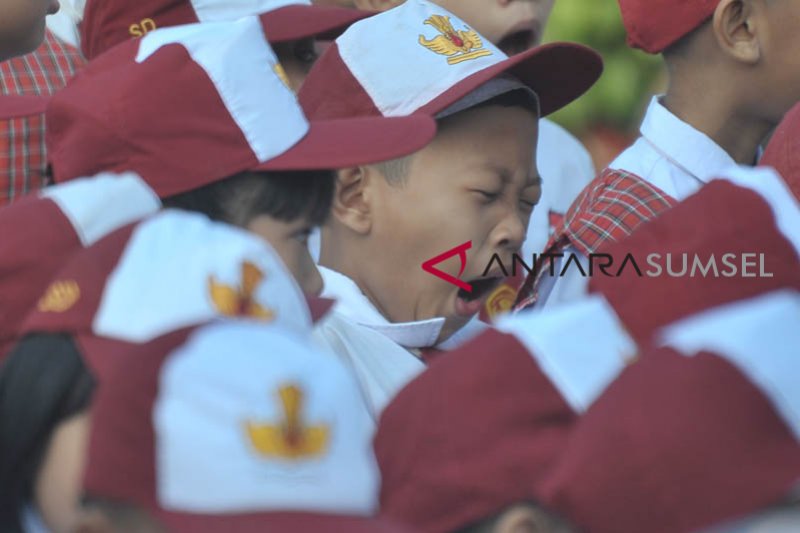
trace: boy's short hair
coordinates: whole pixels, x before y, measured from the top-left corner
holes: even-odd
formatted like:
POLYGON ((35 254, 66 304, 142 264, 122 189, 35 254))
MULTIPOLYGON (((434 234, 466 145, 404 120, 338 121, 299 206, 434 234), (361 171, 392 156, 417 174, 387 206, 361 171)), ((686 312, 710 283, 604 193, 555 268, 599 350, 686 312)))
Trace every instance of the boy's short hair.
MULTIPOLYGON (((520 107, 532 113, 537 117, 539 116, 539 106, 537 98, 529 91, 525 89, 517 89, 501 94, 463 110, 466 111, 492 106, 509 107, 520 107)), ((388 182, 393 185, 402 185, 408 175, 414 154, 376 164, 375 166, 388 182)), ((448 118, 459 115, 456 113, 442 117, 437 117, 437 122, 440 127, 448 122, 448 118)))
POLYGON ((256 216, 265 215, 286 222, 292 222, 304 217, 315 225, 322 225, 327 219, 331 209, 334 190, 334 172, 326 171, 258 172, 246 171, 197 189, 163 199, 164 206, 202 213, 214 220, 245 228, 256 216))

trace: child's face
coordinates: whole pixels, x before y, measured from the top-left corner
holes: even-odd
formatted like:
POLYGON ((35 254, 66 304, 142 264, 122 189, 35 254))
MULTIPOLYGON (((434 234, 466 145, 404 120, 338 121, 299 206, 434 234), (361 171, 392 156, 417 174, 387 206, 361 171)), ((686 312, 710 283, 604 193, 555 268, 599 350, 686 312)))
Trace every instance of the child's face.
POLYGON ((266 215, 259 215, 248 224, 247 229, 255 233, 267 241, 280 257, 304 292, 310 295, 317 295, 322 292, 323 284, 322 279, 308 248, 308 238, 314 226, 303 218, 290 222, 281 221, 266 215))
POLYGON ((1 0, 0 5, 0 61, 31 52, 37 48, 43 41, 45 33, 45 15, 57 13, 59 7, 58 0, 1 0))
POLYGON ((287 76, 290 88, 295 92, 297 92, 308 74, 311 68, 318 58, 319 54, 315 40, 311 39, 303 39, 303 40, 281 43, 274 45, 274 50, 287 76))
MULTIPOLYGON (((534 114, 521 108, 492 105, 463 112, 441 121, 439 132, 433 143, 413 156, 404 184, 391 184, 379 176, 367 192, 371 202, 372 223, 368 256, 360 257, 373 273, 371 286, 362 288, 393 323, 444 317, 448 320, 438 341, 443 341, 472 318, 501 279, 500 267, 496 262, 483 281, 476 283, 490 264, 493 254, 499 254, 504 264, 510 269, 512 254, 518 252, 524 240, 531 212, 541 196, 541 183, 534 163, 538 123, 534 114), (473 283, 472 301, 456 287, 422 270, 422 263, 470 240, 473 246, 467 253, 467 265, 459 279, 473 283)), ((436 266, 441 270, 459 278, 460 260, 456 256, 436 266)))
POLYGON ((768 99, 761 95, 761 105, 767 110, 767 118, 776 125, 791 107, 800 100, 800 45, 800 2, 789 0, 776 0, 766 3, 764 11, 768 24, 766 33, 758 33, 763 39, 765 65, 767 69, 763 80, 769 92, 768 99))
POLYGON ((433 2, 442 6, 463 20, 509 55, 519 53, 539 44, 546 24, 554 4, 555 0, 433 0, 433 2))
POLYGON ((88 448, 89 428, 89 414, 84 412, 58 424, 53 431, 35 481, 34 492, 37 508, 48 527, 55 531, 69 531, 78 515, 81 478, 85 464, 85 455, 88 448))

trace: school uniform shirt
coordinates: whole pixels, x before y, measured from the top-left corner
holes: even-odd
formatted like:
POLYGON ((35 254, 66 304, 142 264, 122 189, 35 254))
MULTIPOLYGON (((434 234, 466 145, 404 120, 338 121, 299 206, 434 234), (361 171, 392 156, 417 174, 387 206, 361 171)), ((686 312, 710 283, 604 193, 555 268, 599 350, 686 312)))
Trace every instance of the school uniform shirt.
MULTIPOLYGON (((46 172, 47 166, 44 117, 40 115, 9 120, 0 120, 0 207, 29 192, 38 190, 48 184, 46 172)), ((63 87, 85 63, 79 51, 47 30, 43 44, 33 53, 0 63, 0 95, 51 95, 63 87)))
POLYGON ((82 5, 79 10, 70 0, 59 0, 60 8, 56 14, 47 16, 46 21, 47 29, 62 41, 76 49, 80 49, 80 34, 78 29, 78 25, 82 19, 83 7, 82 5))
POLYGON ((554 277, 543 271, 537 280, 530 274, 517 298, 516 309, 534 306, 541 308, 559 305, 583 297, 587 292, 589 278, 574 264, 562 270, 573 254, 587 273, 589 269, 589 256, 609 241, 617 241, 633 232, 635 228, 699 190, 710 179, 737 165, 730 155, 712 139, 679 118, 662 105, 659 97, 653 97, 640 128, 641 137, 621 154, 581 193, 548 245, 548 251, 564 253, 564 257, 553 260, 554 277))
POLYGON ((322 297, 338 301, 326 318, 317 323, 314 330, 314 336, 318 343, 341 358, 354 372, 357 377, 370 412, 376 421, 387 404, 405 385, 426 368, 423 359, 425 349, 451 350, 460 346, 488 329, 486 325, 475 318, 446 341, 437 345, 436 341, 445 322, 444 318, 401 323, 393 323, 387 320, 369 300, 352 279, 340 273, 324 267, 319 267, 325 284, 322 297))

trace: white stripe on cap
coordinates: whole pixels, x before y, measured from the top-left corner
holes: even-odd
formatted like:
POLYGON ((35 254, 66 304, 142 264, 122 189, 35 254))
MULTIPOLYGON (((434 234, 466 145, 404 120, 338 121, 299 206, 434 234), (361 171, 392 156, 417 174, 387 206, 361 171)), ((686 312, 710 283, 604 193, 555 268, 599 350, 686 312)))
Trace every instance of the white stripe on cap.
POLYGON ((311 5, 311 0, 191 0, 192 6, 200 22, 214 22, 235 20, 246 16, 257 15, 271 11, 290 5, 311 5))
POLYGON ((273 315, 272 324, 308 334, 311 327, 311 318, 305 298, 289 272, 268 244, 253 234, 226 224, 212 222, 202 215, 174 210, 166 210, 140 224, 134 231, 115 269, 109 276, 93 325, 95 334, 131 342, 146 342, 174 330, 208 321, 221 314, 212 294, 221 297, 239 291, 243 285, 245 262, 256 268, 261 281, 250 296, 266 311, 273 315))
POLYGON ((159 502, 168 510, 201 513, 226 513, 289 510, 364 515, 370 515, 376 510, 379 475, 371 444, 373 425, 352 375, 337 358, 321 353, 306 339, 251 324, 231 321, 201 329, 164 364, 154 415, 159 502), (314 446, 292 446, 282 428, 290 416, 279 392, 289 386, 299 392, 293 419, 295 431, 306 432, 314 446), (247 426, 262 428, 255 431, 262 437, 252 438, 247 426))
POLYGON ((775 216, 777 225, 782 234, 791 242, 798 254, 800 254, 800 204, 779 174, 769 167, 751 167, 737 166, 730 169, 720 178, 738 185, 752 190, 760 195, 771 207, 775 216))
POLYGON ((478 50, 489 54, 453 64, 448 63, 449 56, 433 51, 419 42, 421 36, 430 41, 443 35, 433 26, 424 22, 432 16, 449 17, 454 31, 472 31, 467 24, 443 8, 424 0, 407 0, 403 5, 354 24, 336 41, 341 58, 384 116, 403 116, 411 114, 468 76, 507 59, 506 55, 486 39, 481 38, 482 45, 478 50), (388 77, 387 72, 396 73, 388 77))
POLYGON ((637 346, 624 330, 618 318, 605 299, 599 296, 590 296, 582 301, 545 311, 529 311, 501 318, 497 324, 499 330, 515 335, 526 347, 542 369, 577 413, 583 413, 637 354, 637 346))
POLYGON ((293 146, 307 134, 309 125, 294 95, 277 74, 278 60, 266 40, 259 19, 255 17, 247 17, 234 22, 194 24, 161 29, 148 33, 141 41, 136 61, 143 62, 162 47, 171 44, 180 44, 185 47, 194 61, 203 68, 213 83, 231 116, 243 133, 258 160, 262 163, 281 154, 293 146))
POLYGON ((660 337, 663 344, 671 346, 688 356, 704 351, 712 352, 726 358, 753 381, 772 402, 800 441, 800 295, 797 291, 783 290, 733 304, 720 307, 674 324, 664 329, 660 337))
POLYGON ((39 193, 41 197, 50 199, 55 202, 71 223, 83 246, 89 246, 108 234, 121 227, 156 212, 162 207, 156 194, 137 174, 129 172, 122 174, 103 173, 91 178, 85 178, 46 188, 39 193))

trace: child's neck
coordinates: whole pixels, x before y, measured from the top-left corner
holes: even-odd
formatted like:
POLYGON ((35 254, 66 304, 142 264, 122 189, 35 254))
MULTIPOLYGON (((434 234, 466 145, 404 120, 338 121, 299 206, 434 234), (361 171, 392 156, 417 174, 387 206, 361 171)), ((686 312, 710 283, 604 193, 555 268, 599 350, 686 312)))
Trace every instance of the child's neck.
POLYGON ((774 125, 751 115, 723 95, 717 94, 712 91, 686 90, 678 85, 671 85, 662 102, 665 107, 682 120, 711 138, 739 164, 754 165, 758 147, 774 125))

